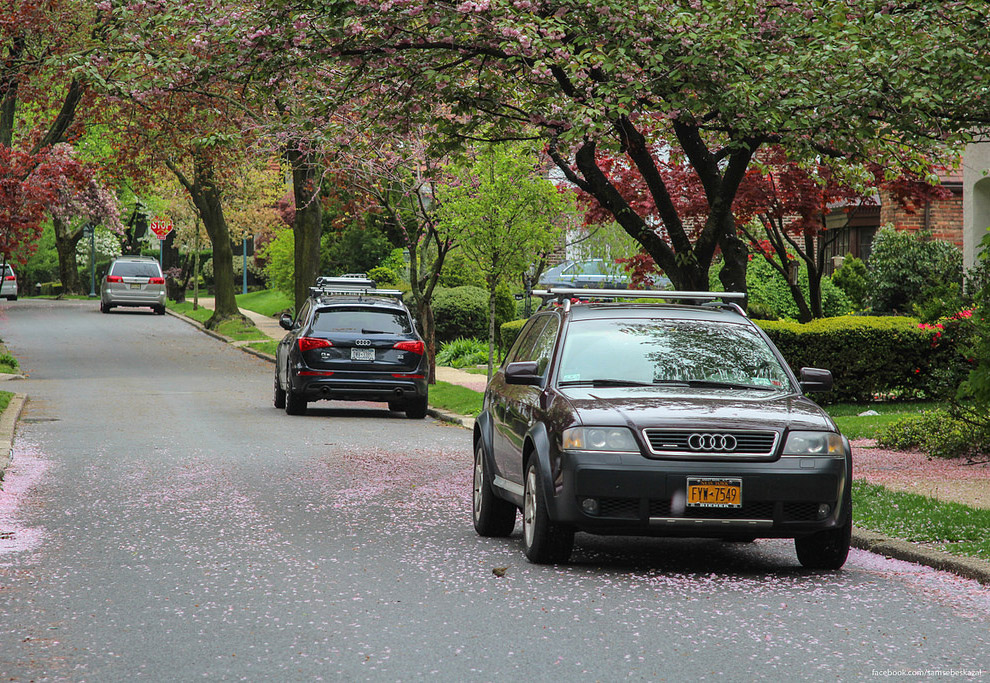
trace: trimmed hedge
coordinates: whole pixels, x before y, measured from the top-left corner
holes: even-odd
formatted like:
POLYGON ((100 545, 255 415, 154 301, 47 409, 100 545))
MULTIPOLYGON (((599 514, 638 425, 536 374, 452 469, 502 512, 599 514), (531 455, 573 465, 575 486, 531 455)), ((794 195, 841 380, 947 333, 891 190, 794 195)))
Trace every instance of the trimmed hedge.
POLYGON ((905 317, 844 316, 816 320, 806 324, 780 321, 755 321, 768 335, 797 374, 801 367, 816 367, 831 370, 835 382, 833 391, 815 396, 821 403, 844 402, 868 402, 879 396, 905 398, 921 395, 932 396, 945 381, 945 377, 961 359, 952 347, 934 345, 932 331, 920 329, 916 319, 905 317))
MULTIPOLYGON (((463 286, 452 288, 438 288, 434 293, 432 300, 437 342, 448 342, 460 338, 469 338, 488 339, 489 296, 487 291, 479 287, 463 286)), ((496 296, 496 317, 495 324, 497 333, 503 323, 515 317, 515 302, 506 290, 498 290, 496 296)))

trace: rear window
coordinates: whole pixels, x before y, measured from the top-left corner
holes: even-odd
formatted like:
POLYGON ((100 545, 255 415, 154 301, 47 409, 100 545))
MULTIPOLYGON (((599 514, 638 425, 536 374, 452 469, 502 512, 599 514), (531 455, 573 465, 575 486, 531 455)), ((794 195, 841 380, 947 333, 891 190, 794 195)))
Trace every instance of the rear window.
POLYGON ((315 313, 311 329, 316 332, 329 333, 384 334, 412 334, 412 328, 408 315, 402 311, 385 311, 376 309, 356 308, 335 308, 319 310, 315 313))
POLYGON ((143 262, 121 261, 115 263, 112 267, 110 274, 115 276, 128 277, 160 277, 161 273, 158 264, 154 262, 143 262))
POLYGON ((4 271, 4 276, 9 276, 13 275, 13 273, 12 268, 8 265, 6 265, 4 271))

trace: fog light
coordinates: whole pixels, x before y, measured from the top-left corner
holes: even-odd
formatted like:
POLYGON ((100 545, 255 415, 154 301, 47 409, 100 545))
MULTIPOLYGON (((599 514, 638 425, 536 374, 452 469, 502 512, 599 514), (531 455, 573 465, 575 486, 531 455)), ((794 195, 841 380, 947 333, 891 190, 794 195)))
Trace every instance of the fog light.
POLYGON ((581 507, 586 514, 593 515, 598 515, 600 511, 600 507, 598 501, 593 498, 586 498, 581 501, 581 507))
POLYGON ((822 520, 828 517, 831 511, 831 506, 828 504, 821 504, 818 506, 817 515, 818 519, 822 520))

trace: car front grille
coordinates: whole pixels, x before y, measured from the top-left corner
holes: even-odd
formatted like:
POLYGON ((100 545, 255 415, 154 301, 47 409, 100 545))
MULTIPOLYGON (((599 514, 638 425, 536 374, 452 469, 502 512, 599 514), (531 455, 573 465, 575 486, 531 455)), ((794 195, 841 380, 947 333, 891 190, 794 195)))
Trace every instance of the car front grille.
POLYGON ((695 429, 691 430, 677 429, 645 429, 644 433, 652 454, 660 456, 720 457, 756 457, 763 458, 772 457, 775 452, 778 436, 777 432, 769 431, 715 430, 695 429))

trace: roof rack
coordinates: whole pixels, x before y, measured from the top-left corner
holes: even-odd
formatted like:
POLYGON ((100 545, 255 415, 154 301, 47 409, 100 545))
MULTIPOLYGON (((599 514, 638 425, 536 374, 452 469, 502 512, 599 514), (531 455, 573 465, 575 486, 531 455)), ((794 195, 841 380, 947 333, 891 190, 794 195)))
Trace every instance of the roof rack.
POLYGON ((746 294, 738 292, 639 290, 596 289, 572 288, 552 288, 547 290, 534 290, 532 294, 542 299, 544 305, 553 300, 563 303, 565 310, 569 309, 572 298, 617 299, 617 298, 634 299, 649 298, 653 299, 707 301, 706 305, 732 309, 745 316, 744 310, 731 300, 745 301, 746 294))
POLYGON ((380 296, 397 298, 401 300, 403 294, 400 290, 377 289, 374 281, 361 274, 348 274, 343 276, 335 277, 322 276, 317 278, 315 286, 309 288, 312 295, 323 295, 327 296, 338 295, 380 296))

